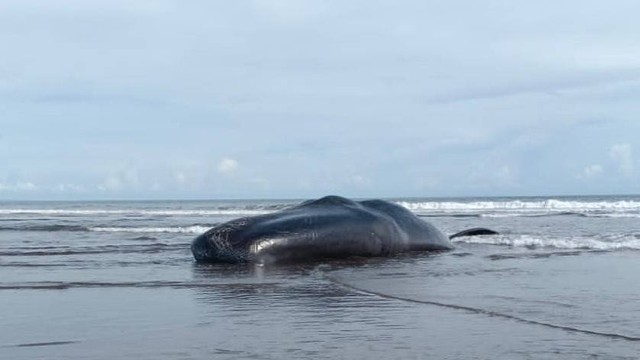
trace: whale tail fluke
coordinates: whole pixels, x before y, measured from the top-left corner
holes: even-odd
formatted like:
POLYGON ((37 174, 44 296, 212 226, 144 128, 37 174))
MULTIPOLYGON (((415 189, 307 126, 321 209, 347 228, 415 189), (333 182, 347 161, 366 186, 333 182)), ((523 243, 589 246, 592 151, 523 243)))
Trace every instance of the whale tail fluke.
POLYGON ((454 234, 448 237, 451 239, 458 237, 467 236, 488 235, 494 235, 499 234, 499 233, 493 230, 485 228, 480 227, 474 228, 464 230, 454 234))

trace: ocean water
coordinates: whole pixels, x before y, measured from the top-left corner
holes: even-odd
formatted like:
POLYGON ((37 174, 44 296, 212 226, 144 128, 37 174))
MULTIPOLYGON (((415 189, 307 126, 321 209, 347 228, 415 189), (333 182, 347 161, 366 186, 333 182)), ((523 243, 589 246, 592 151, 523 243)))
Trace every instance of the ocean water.
POLYGON ((389 258, 352 259, 287 265, 204 265, 194 263, 189 248, 192 239, 212 226, 237 217, 267 213, 299 203, 295 200, 106 202, 0 202, 0 352, 2 359, 209 359, 371 359, 639 359, 640 348, 640 197, 613 197, 392 199, 449 234, 478 225, 500 231, 500 235, 460 238, 455 241, 456 249, 450 252, 405 254, 389 258))

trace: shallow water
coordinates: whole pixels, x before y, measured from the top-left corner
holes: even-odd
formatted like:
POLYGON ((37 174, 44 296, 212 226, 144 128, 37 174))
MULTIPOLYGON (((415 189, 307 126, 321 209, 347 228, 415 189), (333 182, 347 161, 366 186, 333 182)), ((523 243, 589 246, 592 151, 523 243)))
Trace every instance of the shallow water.
POLYGON ((390 258, 356 259, 293 265, 195 265, 188 248, 192 237, 217 223, 240 216, 275 211, 296 202, 288 201, 185 202, 2 203, 0 211, 0 352, 10 359, 66 358, 91 359, 123 358, 158 359, 233 358, 349 358, 530 359, 636 359, 640 351, 640 289, 635 278, 640 269, 640 203, 637 198, 615 198, 396 200, 448 233, 479 225, 499 230, 501 235, 464 238, 456 242, 456 251, 434 254, 410 254, 390 258))

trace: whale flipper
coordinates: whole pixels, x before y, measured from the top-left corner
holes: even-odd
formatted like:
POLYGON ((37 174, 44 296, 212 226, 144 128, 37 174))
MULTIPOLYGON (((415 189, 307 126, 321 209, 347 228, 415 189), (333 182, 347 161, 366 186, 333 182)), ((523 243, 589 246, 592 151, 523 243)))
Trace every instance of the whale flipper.
POLYGON ((499 234, 499 233, 493 230, 485 228, 479 227, 475 227, 477 228, 472 228, 461 231, 450 236, 448 237, 451 239, 458 237, 467 236, 488 235, 495 235, 499 234))

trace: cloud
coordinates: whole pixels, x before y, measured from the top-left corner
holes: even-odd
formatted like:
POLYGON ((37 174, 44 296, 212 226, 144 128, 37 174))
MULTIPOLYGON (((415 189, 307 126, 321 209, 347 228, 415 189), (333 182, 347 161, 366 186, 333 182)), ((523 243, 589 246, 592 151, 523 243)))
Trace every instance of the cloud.
POLYGON ((218 164, 217 169, 219 173, 226 174, 230 174, 236 172, 239 167, 239 163, 235 159, 229 158, 223 158, 218 164))
POLYGON ((253 184, 256 187, 262 189, 267 190, 271 189, 271 185, 269 181, 267 179, 259 177, 249 179, 249 183, 253 184))
POLYGON ((601 165, 597 164, 593 164, 588 166, 583 169, 582 176, 586 178, 593 178, 598 176, 603 172, 603 168, 601 165))
POLYGON ((609 155, 612 160, 617 166, 619 170, 623 175, 628 176, 632 174, 634 170, 634 162, 632 153, 632 149, 630 144, 625 143, 623 144, 616 144, 610 147, 609 155))
POLYGON ((85 189, 83 186, 75 184, 71 184, 61 183, 63 184, 58 184, 55 188, 57 191, 62 192, 76 192, 76 193, 85 191, 85 189))
POLYGON ((566 192, 638 192, 640 167, 632 152, 640 143, 632 134, 639 134, 640 86, 637 3, 628 0, 613 7, 603 2, 491 2, 492 6, 474 0, 435 3, 415 0, 400 2, 261 0, 238 1, 110 0, 49 2, 32 0, 0 0, 0 109, 0 197, 235 197, 307 197, 332 192, 370 196, 439 196, 566 192))
POLYGON ((174 178, 177 183, 181 185, 183 185, 186 183, 187 183, 188 178, 186 174, 185 173, 181 171, 178 171, 174 173, 174 178))
POLYGON ((271 19, 278 22, 299 24, 310 17, 322 12, 322 1, 308 1, 286 0, 254 0, 253 3, 254 7, 258 13, 271 19))
POLYGON ((108 175, 102 184, 98 185, 98 190, 103 191, 107 191, 116 192, 128 190, 139 187, 140 185, 140 179, 137 168, 129 167, 131 168, 124 169, 108 175))
POLYGON ((511 80, 502 84, 498 81, 491 85, 480 84, 475 87, 457 89, 453 92, 447 92, 435 95, 427 99, 427 103, 442 104, 466 101, 485 100, 527 94, 562 95, 583 90, 622 84, 638 81, 640 77, 640 72, 635 68, 611 71, 586 71, 560 75, 553 78, 511 80))
POLYGON ((0 191, 17 192, 21 192, 32 191, 37 190, 38 187, 33 183, 28 181, 17 181, 19 182, 11 183, 0 183, 0 191))
POLYGON ((468 176, 468 186, 481 186, 489 188, 507 188, 519 186, 518 172, 513 167, 507 164, 501 164, 497 163, 491 164, 483 163, 485 164, 478 164, 472 172, 468 176))

